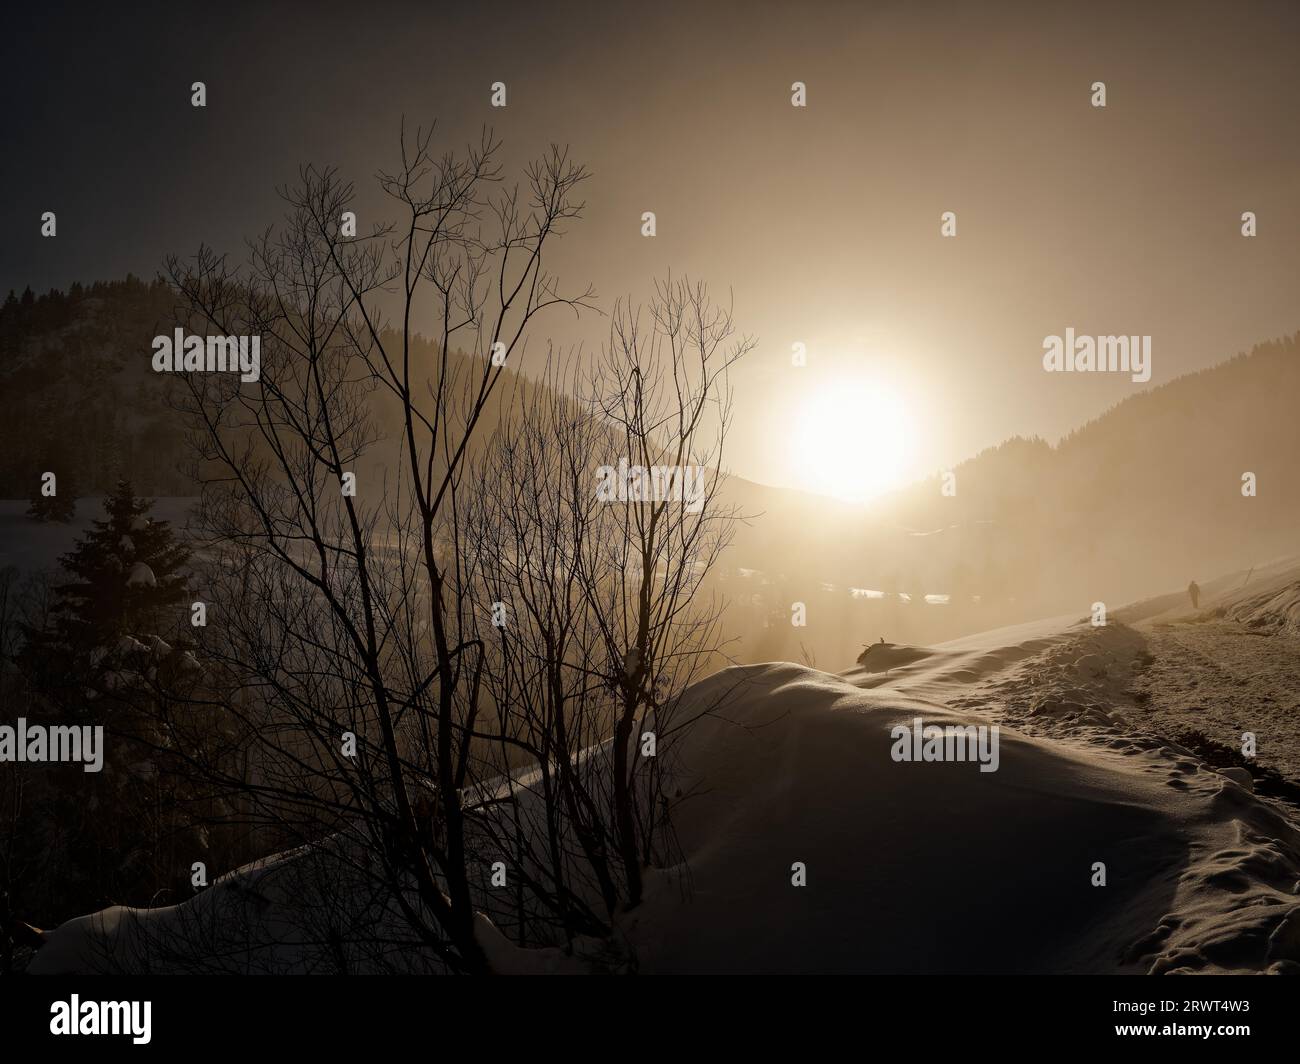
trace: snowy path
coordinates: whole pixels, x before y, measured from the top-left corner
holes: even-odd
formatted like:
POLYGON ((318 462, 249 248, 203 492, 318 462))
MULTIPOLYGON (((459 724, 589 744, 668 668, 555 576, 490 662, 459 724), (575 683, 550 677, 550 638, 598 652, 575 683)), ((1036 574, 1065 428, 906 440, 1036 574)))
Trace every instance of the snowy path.
POLYGON ((1145 634, 1153 661, 1135 686, 1148 698, 1140 714, 1149 729, 1174 736, 1186 728, 1197 728, 1212 740, 1232 748, 1240 748, 1243 731, 1257 736, 1257 761, 1300 784, 1300 638, 1283 633, 1265 634, 1225 620, 1197 624, 1152 626, 1145 634))

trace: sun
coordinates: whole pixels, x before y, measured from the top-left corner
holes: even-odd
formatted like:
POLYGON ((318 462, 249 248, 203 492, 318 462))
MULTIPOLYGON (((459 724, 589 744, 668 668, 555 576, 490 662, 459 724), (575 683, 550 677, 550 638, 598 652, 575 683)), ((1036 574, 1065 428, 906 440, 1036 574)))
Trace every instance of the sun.
POLYGON ((799 479, 807 489, 855 501, 867 500, 903 484, 910 421, 903 401, 892 389, 865 381, 847 381, 824 385, 803 400, 794 422, 793 452, 799 479))

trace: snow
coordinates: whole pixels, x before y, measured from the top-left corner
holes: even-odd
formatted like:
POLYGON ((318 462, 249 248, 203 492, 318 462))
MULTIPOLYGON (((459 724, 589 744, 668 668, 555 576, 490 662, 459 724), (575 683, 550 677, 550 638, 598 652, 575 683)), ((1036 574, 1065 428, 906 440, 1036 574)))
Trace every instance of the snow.
MULTIPOLYGON (((1300 877, 1300 834, 1278 812, 1169 745, 1122 740, 1123 730, 1106 717, 1080 721, 1072 733, 1035 735, 1003 725, 999 771, 986 775, 963 763, 895 763, 888 758, 890 728, 918 714, 929 724, 987 723, 991 716, 972 707, 953 708, 891 687, 865 690, 842 678, 786 664, 727 670, 696 688, 700 697, 737 685, 723 719, 710 717, 691 738, 686 775, 700 790, 677 821, 689 869, 689 902, 682 904, 674 875, 633 914, 628 932, 643 972, 755 971, 998 972, 1053 971, 1254 971, 1294 965, 1300 954, 1267 941, 1300 904, 1292 890, 1300 877), (808 887, 791 887, 790 866, 796 860, 807 864, 808 887), (1093 862, 1106 863, 1107 886, 1091 886, 1093 862), (1186 781, 1185 790, 1168 787, 1170 777, 1186 781)), ((922 680, 915 665, 907 683, 934 692, 935 676, 922 680)), ((931 668, 951 674, 952 658, 940 653, 931 668)), ((950 680, 952 694, 969 692, 968 681, 950 680)))
POLYGON ((1300 578, 1288 582, 1280 587, 1270 587, 1266 590, 1234 602, 1227 610, 1229 616, 1250 628, 1300 636, 1300 578))
POLYGON ((150 566, 143 562, 137 562, 133 566, 130 574, 126 582, 128 586, 139 586, 156 587, 157 583, 156 577, 150 566))
POLYGON ((1286 559, 1251 571, 1234 573, 1205 587, 1195 610, 1184 592, 1119 612, 1140 635, 1153 661, 1134 684, 1146 700, 1141 714, 1147 726, 1173 734, 1193 729, 1224 748, 1238 749, 1247 730, 1257 737, 1257 762, 1300 785, 1300 625, 1300 560, 1286 559))
MULTIPOLYGON (((858 668, 837 676, 786 662, 728 668, 694 685, 683 697, 689 710, 718 704, 677 747, 672 814, 684 862, 649 874, 644 903, 619 918, 614 944, 582 942, 572 957, 555 950, 517 948, 483 915, 475 931, 495 969, 510 972, 633 970, 644 972, 1300 972, 1300 836, 1291 807, 1255 793, 1248 769, 1216 770, 1157 727, 1161 718, 1135 691, 1161 662, 1149 660, 1165 625, 1179 632, 1245 631, 1252 620, 1265 619, 1251 638, 1261 654, 1293 661, 1296 564, 1264 569, 1242 588, 1240 575, 1209 583, 1197 612, 1177 593, 1136 605, 1097 628, 1075 616, 1051 618, 929 647, 868 646, 858 668), (918 717, 932 725, 1000 726, 999 768, 986 774, 970 763, 893 761, 891 729, 918 717), (807 886, 791 885, 793 863, 806 866, 807 886), (1098 864, 1105 867, 1105 885, 1093 885, 1098 864)), ((276 856, 226 875, 188 902, 146 912, 116 908, 68 922, 51 933, 31 972, 73 972, 142 953, 142 943, 187 934, 207 965, 228 970, 313 970, 302 914, 316 912, 301 872, 345 845, 332 843, 276 856)), ((415 970, 437 970, 409 946, 384 962, 415 970)), ((1260 713, 1267 687, 1246 683, 1242 712, 1260 713)), ((347 874, 331 874, 331 909, 349 895, 347 874)), ((1217 660, 1188 661, 1200 679, 1212 678, 1217 660)), ((393 927, 394 913, 370 913, 373 927, 393 927)))
POLYGON ((128 656, 148 653, 149 648, 144 644, 130 635, 123 635, 116 645, 116 654, 123 656, 128 656))

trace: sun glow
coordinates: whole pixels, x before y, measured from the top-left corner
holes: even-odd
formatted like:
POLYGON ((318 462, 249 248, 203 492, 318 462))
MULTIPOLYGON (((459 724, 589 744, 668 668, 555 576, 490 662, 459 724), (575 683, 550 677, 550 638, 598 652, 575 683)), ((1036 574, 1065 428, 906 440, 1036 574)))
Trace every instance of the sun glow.
POLYGON ((858 381, 828 384, 805 397, 794 423, 793 446, 798 476, 807 489, 858 501, 866 500, 903 484, 910 421, 901 398, 891 389, 858 381))

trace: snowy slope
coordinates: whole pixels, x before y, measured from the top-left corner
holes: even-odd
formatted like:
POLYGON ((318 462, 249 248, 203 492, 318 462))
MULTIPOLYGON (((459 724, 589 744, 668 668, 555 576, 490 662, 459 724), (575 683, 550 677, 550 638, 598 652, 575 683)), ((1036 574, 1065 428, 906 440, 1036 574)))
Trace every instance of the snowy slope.
MULTIPOLYGON (((650 876, 645 903, 621 919, 620 941, 639 972, 795 971, 958 972, 1298 972, 1300 959, 1300 835, 1284 805, 1251 794, 1249 772, 1215 771, 1187 750, 1150 732, 1130 689, 1147 664, 1147 637, 1123 623, 1098 628, 1061 617, 928 648, 884 648, 841 677, 786 663, 731 668, 704 680, 685 695, 703 705, 725 692, 725 709, 705 719, 681 746, 680 796, 672 813, 686 861, 650 876), (894 761, 891 729, 920 717, 927 724, 999 725, 1000 767, 984 774, 972 763, 894 761), (796 861, 806 867, 807 886, 791 884, 796 861), (1105 886, 1094 885, 1097 864, 1105 866, 1105 886)), ((202 925, 221 904, 238 910, 259 942, 256 969, 312 967, 291 942, 299 916, 291 877, 275 888, 273 872, 303 858, 292 854, 228 875, 193 902, 141 916, 118 909, 57 928, 32 965, 34 973, 79 970, 132 934, 132 924, 202 925)), ((584 963, 548 950, 514 950, 484 922, 483 936, 498 967, 512 971, 572 970, 584 963)), ((411 968, 433 968, 408 955, 411 968)), ((1148 617, 1176 609, 1172 601, 1148 617)))

